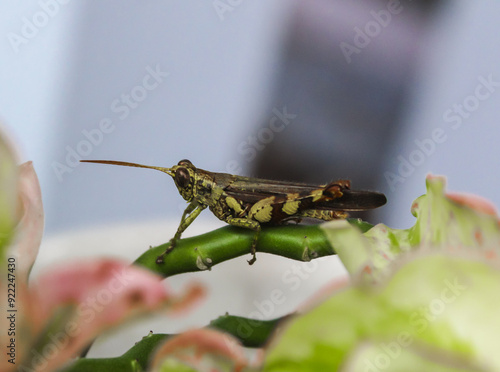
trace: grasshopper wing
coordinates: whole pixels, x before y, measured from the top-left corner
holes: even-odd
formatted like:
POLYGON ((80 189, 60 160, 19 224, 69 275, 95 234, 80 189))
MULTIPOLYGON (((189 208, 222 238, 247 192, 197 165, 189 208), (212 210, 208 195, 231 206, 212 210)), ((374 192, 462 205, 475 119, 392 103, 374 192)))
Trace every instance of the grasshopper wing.
POLYGON ((300 201, 300 210, 313 209, 327 209, 343 211, 357 211, 377 208, 385 204, 387 200, 384 194, 371 191, 355 191, 348 188, 348 181, 343 181, 333 182, 327 185, 317 185, 280 181, 234 176, 235 177, 229 185, 225 187, 224 191, 229 195, 245 203, 253 204, 265 198, 274 197, 274 204, 278 205, 291 201, 300 201), (337 187, 343 195, 339 197, 333 197, 329 191, 333 187, 337 187))

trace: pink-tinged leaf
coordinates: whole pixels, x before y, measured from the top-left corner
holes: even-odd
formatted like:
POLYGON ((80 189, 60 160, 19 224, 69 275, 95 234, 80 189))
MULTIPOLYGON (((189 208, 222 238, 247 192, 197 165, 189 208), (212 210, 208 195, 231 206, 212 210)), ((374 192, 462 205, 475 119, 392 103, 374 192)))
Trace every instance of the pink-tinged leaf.
POLYGON ((407 229, 396 229, 380 224, 363 233, 345 221, 341 220, 327 222, 321 226, 337 254, 351 275, 356 275, 361 271, 367 283, 380 281, 386 274, 386 269, 393 261, 397 260, 405 254, 413 251, 420 245, 430 246, 437 251, 451 247, 467 247, 475 254, 491 259, 496 259, 500 257, 498 248, 500 244, 500 222, 494 206, 486 200, 474 195, 446 193, 446 177, 429 175, 426 180, 427 194, 419 197, 413 202, 411 212, 416 218, 415 225, 407 229))
POLYGON ((13 146, 4 133, 1 123, 0 124, 0 266, 0 272, 3 273, 6 268, 5 261, 8 246, 12 238, 13 230, 19 219, 19 201, 17 197, 18 168, 17 166, 18 160, 13 146))
POLYGON ((193 308, 200 302, 205 298, 206 292, 206 288, 202 286, 197 283, 191 283, 186 289, 186 290, 177 297, 175 302, 171 302, 169 305, 169 315, 174 316, 182 316, 186 315, 186 312, 193 308))
POLYGON ((469 247, 455 247, 454 252, 435 251, 433 247, 422 246, 399 261, 390 264, 387 275, 375 284, 368 284, 356 277, 351 287, 341 291, 335 289, 331 296, 316 307, 284 324, 269 346, 262 370, 269 372, 286 371, 453 371, 500 371, 500 356, 497 351, 499 342, 500 317, 496 316, 500 308, 500 268, 497 262, 492 262, 472 256, 469 247), (371 345, 368 350, 360 349, 367 344, 371 345))
POLYGON ((38 253, 42 238, 44 226, 44 216, 41 191, 37 176, 33 167, 32 162, 27 162, 19 166, 19 180, 18 184, 19 192, 19 197, 21 201, 22 212, 22 216, 16 228, 14 240, 8 252, 17 257, 17 275, 19 279, 27 282, 29 273, 38 253))
POLYGON ((30 304, 27 308, 32 328, 36 329, 43 340, 38 340, 37 353, 43 356, 42 363, 32 355, 25 366, 30 369, 38 366, 41 370, 50 371, 61 365, 77 354, 94 338, 103 331, 119 324, 133 317, 162 309, 167 309, 171 306, 177 308, 182 303, 188 300, 192 302, 192 296, 200 296, 201 290, 196 287, 189 288, 189 293, 178 298, 167 291, 159 277, 149 271, 116 260, 103 259, 99 260, 89 260, 66 265, 40 277, 30 290, 30 304))
POLYGON ((248 365, 243 349, 240 344, 234 337, 212 329, 195 329, 183 333, 168 340, 158 348, 153 357, 152 366, 152 370, 162 370, 162 365, 166 360, 173 359, 180 361, 194 368, 199 371, 240 371, 248 365))
POLYGON ((463 206, 468 207, 482 213, 493 216, 499 215, 495 206, 492 202, 485 198, 481 197, 477 195, 464 193, 446 193, 447 198, 454 202, 463 206))

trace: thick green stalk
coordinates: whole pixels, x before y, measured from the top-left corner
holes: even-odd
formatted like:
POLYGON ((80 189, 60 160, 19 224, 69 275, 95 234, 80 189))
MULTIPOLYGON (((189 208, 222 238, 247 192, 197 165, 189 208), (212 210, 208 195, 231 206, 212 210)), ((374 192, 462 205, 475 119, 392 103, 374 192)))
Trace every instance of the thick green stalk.
POLYGON ((251 348, 257 348, 264 347, 275 329, 283 319, 284 320, 291 316, 287 316, 270 320, 256 320, 238 316, 224 315, 210 322, 209 327, 228 333, 235 337, 241 342, 243 346, 251 348))
MULTIPOLYGON (((156 258, 167 249, 168 243, 149 249, 136 260, 135 264, 145 267, 165 277, 188 272, 208 270, 213 266, 224 261, 243 255, 249 255, 251 243, 255 233, 251 230, 227 226, 201 235, 179 240, 172 252, 165 256, 163 264, 156 264, 156 258)), ((315 258, 336 254, 328 241, 319 225, 285 225, 287 226, 267 227, 263 228, 260 234, 257 245, 257 260, 260 252, 274 254, 300 261, 308 261, 315 258)), ((358 227, 365 232, 373 226, 358 219, 352 219, 348 221, 358 227)))
MULTIPOLYGON (((121 356, 112 358, 81 358, 60 372, 134 372, 147 370, 148 364, 152 354, 157 346, 174 335, 150 333, 137 343, 130 349, 121 356)), ((228 315, 224 315, 210 322, 209 327, 223 331, 237 338, 245 347, 262 347, 267 341, 276 327, 285 317, 272 320, 263 321, 228 315)))
MULTIPOLYGON (((212 266, 227 260, 243 255, 249 255, 251 243, 254 236, 252 231, 231 226, 227 226, 205 234, 179 240, 174 250, 165 257, 163 264, 157 264, 156 259, 167 247, 168 243, 149 249, 136 260, 135 264, 145 267, 165 277, 194 271, 209 270, 212 266)), ((274 254, 301 261, 308 261, 315 258, 336 254, 328 241, 319 225, 287 225, 275 227, 266 227, 262 229, 257 246, 258 257, 262 252, 274 254)), ((139 371, 146 368, 150 355, 157 345, 172 336, 164 334, 151 334, 145 337, 120 357, 95 359, 89 358, 81 358, 63 371, 69 372, 84 371, 139 371)), ((262 347, 268 339, 273 330, 281 319, 262 321, 226 315, 218 318, 210 323, 209 327, 224 331, 236 337, 247 347, 262 347)), ((358 219, 350 219, 350 223, 357 226, 364 232, 373 226, 358 219)))

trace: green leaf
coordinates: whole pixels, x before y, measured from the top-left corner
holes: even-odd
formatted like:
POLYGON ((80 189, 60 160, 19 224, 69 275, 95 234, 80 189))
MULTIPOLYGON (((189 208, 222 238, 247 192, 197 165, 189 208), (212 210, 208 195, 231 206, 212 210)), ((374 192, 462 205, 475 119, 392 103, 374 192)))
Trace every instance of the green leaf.
POLYGON ((462 364, 458 365, 453 365, 445 356, 434 355, 428 350, 422 350, 413 346, 402 348, 394 344, 390 345, 376 345, 367 342, 359 347, 358 347, 340 371, 373 371, 396 372, 404 371, 407 372, 420 372, 424 371, 441 372, 458 372, 473 371, 473 367, 468 368, 462 364), (434 359, 428 358, 431 354, 434 359))
POLYGON ((197 370, 178 359, 177 359, 173 357, 171 358, 167 358, 163 360, 161 367, 157 368, 156 371, 159 372, 197 372, 197 370))
POLYGON ((391 277, 376 284, 368 285, 361 283, 337 293, 317 307, 290 323, 267 356, 264 371, 303 371, 338 370, 347 363, 354 365, 375 366, 380 370, 385 370, 384 364, 399 366, 411 359, 415 370, 426 371, 429 363, 440 365, 445 369, 460 366, 466 370, 500 370, 500 355, 495 351, 499 341, 500 319, 497 315, 500 308, 500 271, 490 264, 454 255, 429 251, 414 253, 411 259, 396 269, 391 277), (371 346, 372 350, 363 352, 354 360, 353 356, 367 341, 371 346))
MULTIPOLYGON (((498 219, 495 215, 485 213, 479 208, 473 208, 469 205, 460 204, 445 194, 445 178, 429 176, 426 181, 427 194, 416 199, 412 205, 412 212, 416 219, 415 225, 407 229, 392 229, 383 224, 379 224, 362 234, 356 227, 341 220, 333 221, 321 225, 328 239, 347 269, 352 276, 364 271, 366 281, 377 280, 383 275, 389 264, 404 254, 410 252, 421 245, 430 246, 437 250, 452 247, 468 247, 477 253, 490 257, 498 257, 498 248, 500 244, 500 227, 498 219)), ((470 197, 472 207, 478 197, 470 197)))
POLYGON ((427 177, 427 194, 413 202, 412 212, 417 218, 415 225, 409 229, 399 230, 380 224, 363 233, 358 228, 343 221, 333 221, 322 226, 328 239, 352 276, 352 285, 335 293, 318 306, 288 324, 280 337, 275 340, 265 361, 265 371, 314 371, 318 370, 415 371, 500 371, 500 355, 496 350, 499 343, 500 277, 500 230, 498 218, 493 212, 494 208, 487 202, 475 196, 446 196, 444 177, 427 177))
POLYGON ((15 154, 11 146, 3 135, 0 127, 0 264, 3 269, 6 265, 4 264, 6 257, 7 248, 13 235, 13 231, 18 221, 19 217, 18 180, 18 168, 15 154))

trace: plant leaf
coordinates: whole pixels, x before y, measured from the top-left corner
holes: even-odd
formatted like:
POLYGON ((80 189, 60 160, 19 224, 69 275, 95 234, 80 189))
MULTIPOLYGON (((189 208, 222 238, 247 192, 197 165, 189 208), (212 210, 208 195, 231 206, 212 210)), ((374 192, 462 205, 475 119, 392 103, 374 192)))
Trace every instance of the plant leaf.
POLYGON ((182 303, 192 304, 194 295, 201 296, 203 291, 197 286, 192 286, 185 295, 175 296, 163 286, 160 277, 142 268, 131 266, 127 263, 109 259, 101 259, 68 263, 40 277, 30 289, 29 302, 23 311, 30 322, 30 326, 36 337, 31 339, 23 339, 23 348, 31 351, 26 355, 23 366, 27 368, 51 371, 60 366, 78 353, 94 338, 103 331, 118 325, 131 318, 154 311, 165 309, 172 309, 178 311, 182 303))
POLYGON ((17 257, 18 278, 27 282, 29 274, 38 253, 39 248, 42 239, 44 226, 44 216, 41 191, 37 176, 33 167, 32 162, 28 162, 19 166, 19 194, 22 205, 22 216, 18 224, 15 229, 15 235, 8 253, 17 257))
POLYGON ((416 219, 415 225, 408 229, 392 229, 383 224, 378 224, 363 234, 354 226, 341 220, 329 222, 321 225, 331 244, 335 249, 339 257, 351 275, 355 275, 359 272, 363 272, 365 281, 377 281, 383 275, 389 264, 405 253, 409 252, 421 245, 430 246, 437 250, 451 246, 468 247, 478 254, 491 258, 498 258, 498 248, 500 244, 500 227, 498 218, 495 214, 495 207, 480 197, 452 194, 448 197, 445 193, 445 177, 428 176, 426 180, 427 194, 418 198, 413 202, 411 210, 416 219))
POLYGON ((183 333, 167 340, 163 345, 159 347, 153 358, 152 365, 152 370, 161 372, 174 371, 228 371, 241 371, 248 364, 240 344, 234 337, 216 330, 204 328, 206 329, 194 329, 183 333))
POLYGON ((1 267, 0 272, 4 273, 6 266, 5 262, 8 247, 13 234, 13 230, 19 219, 18 178, 18 174, 19 170, 17 166, 17 159, 12 146, 2 132, 0 126, 0 263, 1 267))
POLYGON ((301 371, 338 370, 342 367, 363 365, 369 370, 367 366, 374 365, 380 370, 385 370, 391 365, 399 367, 411 359, 415 370, 425 370, 432 363, 451 369, 461 367, 465 370, 500 370, 500 355, 495 351, 499 341, 500 319, 497 315, 500 308, 500 270, 489 262, 475 258, 470 258, 467 250, 437 253, 429 249, 409 254, 404 261, 391 266, 392 274, 376 284, 369 284, 359 281, 353 286, 337 292, 318 306, 289 324, 275 342, 265 360, 264 371, 301 371), (360 348, 368 342, 371 350, 359 353, 360 348))

